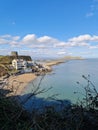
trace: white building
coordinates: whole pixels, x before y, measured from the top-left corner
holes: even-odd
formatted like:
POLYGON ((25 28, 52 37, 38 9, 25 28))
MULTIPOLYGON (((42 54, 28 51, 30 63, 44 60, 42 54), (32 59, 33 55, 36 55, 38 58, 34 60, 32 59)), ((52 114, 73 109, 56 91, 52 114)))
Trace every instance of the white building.
POLYGON ((27 68, 27 61, 26 61, 22 59, 14 59, 12 62, 12 66, 17 70, 19 70, 27 68))

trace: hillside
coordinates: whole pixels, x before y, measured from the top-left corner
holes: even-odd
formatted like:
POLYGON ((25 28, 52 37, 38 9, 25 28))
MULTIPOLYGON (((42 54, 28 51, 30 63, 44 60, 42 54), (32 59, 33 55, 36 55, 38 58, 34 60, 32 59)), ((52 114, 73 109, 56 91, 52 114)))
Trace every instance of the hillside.
POLYGON ((61 59, 70 60, 79 60, 84 59, 82 57, 78 56, 66 56, 61 59))
MULTIPOLYGON (((11 64, 13 59, 16 57, 13 56, 0 56, 0 63, 5 64, 11 64)), ((31 61, 32 60, 30 56, 19 55, 18 58, 23 59, 27 61, 31 61)))
MULTIPOLYGON (((5 69, 5 67, 7 68, 8 67, 8 69, 10 64, 12 64, 12 60, 16 58, 14 56, 0 56, 0 77, 6 75, 8 73, 7 70, 5 69), (4 67, 4 66, 6 66, 4 67)), ((32 61, 32 60, 30 56, 24 56, 24 55, 20 55, 20 56, 18 56, 18 58, 26 60, 26 61, 32 61)))

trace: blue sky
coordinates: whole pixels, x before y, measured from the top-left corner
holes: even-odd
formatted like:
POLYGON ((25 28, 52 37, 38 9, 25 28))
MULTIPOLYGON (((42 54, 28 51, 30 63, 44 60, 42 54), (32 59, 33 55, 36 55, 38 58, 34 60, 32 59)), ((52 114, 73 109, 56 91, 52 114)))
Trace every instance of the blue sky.
POLYGON ((29 55, 33 57, 62 57, 68 55, 75 56, 90 57, 94 58, 98 57, 98 0, 0 0, 0 55, 9 55, 11 51, 18 51, 19 53, 20 54, 25 55, 29 55))

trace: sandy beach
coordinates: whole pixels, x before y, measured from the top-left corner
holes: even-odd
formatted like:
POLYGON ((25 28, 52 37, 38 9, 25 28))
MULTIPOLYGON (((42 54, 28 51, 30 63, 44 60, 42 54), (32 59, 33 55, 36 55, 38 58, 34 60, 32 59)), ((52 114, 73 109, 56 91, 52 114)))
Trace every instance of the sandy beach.
POLYGON ((34 80, 37 76, 33 73, 27 73, 23 74, 15 76, 10 76, 8 80, 8 84, 3 88, 8 89, 12 91, 11 93, 7 95, 7 96, 11 95, 9 96, 14 95, 20 95, 23 91, 26 86, 27 88, 28 83, 29 83, 34 80))
POLYGON ((50 67, 54 65, 57 65, 61 63, 64 63, 65 60, 52 60, 45 63, 46 66, 50 66, 50 67))

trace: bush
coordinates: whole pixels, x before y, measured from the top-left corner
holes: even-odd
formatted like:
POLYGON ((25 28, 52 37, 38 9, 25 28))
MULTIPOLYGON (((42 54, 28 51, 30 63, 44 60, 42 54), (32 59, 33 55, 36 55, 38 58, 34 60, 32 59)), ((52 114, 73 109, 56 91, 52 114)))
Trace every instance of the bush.
MULTIPOLYGON (((85 92, 85 96, 83 100, 79 103, 71 106, 67 108, 66 106, 62 109, 59 111, 58 112, 54 106, 51 106, 53 105, 43 107, 43 111, 40 112, 36 110, 33 110, 32 113, 27 112, 17 101, 15 97, 6 97, 6 95, 4 94, 0 94, 0 130, 98 130, 98 104, 97 106, 98 100, 98 95, 97 91, 95 87, 88 77, 82 76, 87 82, 87 86, 85 88, 84 86, 85 92)), ((79 82, 76 83, 80 84, 79 82)), ((34 96, 34 94, 31 95, 34 96)), ((1 93, 1 89, 0 91, 1 93)))

